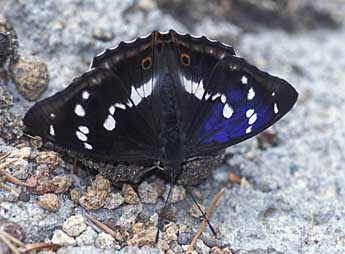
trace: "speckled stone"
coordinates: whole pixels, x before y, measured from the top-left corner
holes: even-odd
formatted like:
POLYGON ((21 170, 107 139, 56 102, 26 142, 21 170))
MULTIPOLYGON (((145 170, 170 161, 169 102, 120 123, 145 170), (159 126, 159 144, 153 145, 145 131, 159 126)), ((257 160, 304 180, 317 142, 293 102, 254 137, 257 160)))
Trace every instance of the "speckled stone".
POLYGON ((206 210, 204 206, 200 204, 193 203, 189 211, 190 211, 191 215, 196 218, 201 218, 206 212, 206 210), (201 208, 201 212, 200 210, 201 208))
POLYGON ((58 211, 60 207, 60 203, 58 198, 57 195, 50 193, 46 194, 45 194, 41 196, 40 195, 39 202, 40 207, 49 211, 54 212, 58 211))
POLYGON ((141 202, 145 204, 154 204, 158 202, 159 197, 159 193, 158 186, 154 183, 149 183, 145 181, 139 185, 138 190, 141 202))
POLYGON ((41 95, 48 87, 49 78, 48 69, 45 63, 38 59, 33 57, 20 57, 18 61, 10 66, 10 70, 11 76, 16 85, 18 92, 28 100, 33 101, 37 100, 41 95))
MULTIPOLYGON (((9 109, 13 104, 13 97, 8 90, 7 87, 3 86, 0 85, 0 114, 9 109)), ((2 82, 1 80, 0 82, 2 82)))
POLYGON ((8 58, 10 59, 10 62, 15 62, 18 58, 18 46, 19 48, 17 34, 13 27, 7 19, 1 14, 0 15, 0 33, 2 33, 6 38, 4 42, 0 37, 0 41, 3 43, 0 42, 0 67, 5 63, 8 58))
POLYGON ((123 196, 120 192, 115 192, 117 193, 110 193, 106 199, 105 202, 104 208, 111 210, 113 210, 121 206, 125 201, 124 197, 123 196))
POLYGON ((87 210, 93 210, 98 209, 104 206, 105 202, 106 199, 111 190, 110 188, 111 184, 109 180, 100 175, 97 175, 95 179, 92 183, 92 185, 87 188, 87 192, 79 199, 79 203, 87 210))
MULTIPOLYGON (((184 187, 180 185, 174 185, 170 195, 169 202, 170 203, 175 203, 184 200, 186 197, 186 191, 184 187)), ((167 198, 170 187, 170 185, 169 183, 166 187, 166 192, 164 194, 164 199, 166 199, 167 198)))
POLYGON ((52 184, 56 186, 54 193, 59 194, 61 194, 67 192, 70 187, 72 186, 73 182, 73 178, 68 176, 55 176, 51 181, 52 184))
POLYGON ((122 192, 126 203, 129 204, 133 205, 141 203, 137 193, 135 191, 132 186, 128 184, 124 184, 122 188, 122 192))
POLYGON ((57 152, 51 151, 40 151, 42 152, 37 152, 39 153, 35 155, 35 160, 37 164, 43 164, 47 165, 50 169, 53 169, 58 166, 61 161, 61 157, 60 156, 57 152))
POLYGON ((103 232, 99 234, 95 241, 95 246, 102 249, 110 249, 108 248, 115 249, 119 249, 120 247, 114 238, 110 235, 103 232))
POLYGON ((63 225, 62 230, 70 236, 72 237, 76 237, 86 230, 87 226, 86 226, 84 218, 81 214, 77 214, 68 218, 63 225))
POLYGON ((95 241, 97 237, 97 233, 96 231, 91 228, 93 227, 88 226, 84 232, 79 236, 76 239, 76 243, 79 247, 80 246, 94 245, 95 241))
POLYGON ((73 246, 77 243, 76 242, 74 238, 69 236, 64 232, 61 230, 57 230, 53 232, 52 243, 61 245, 66 246, 73 246))
POLYGON ((8 111, 3 111, 1 115, 0 116, 0 138, 7 142, 13 142, 13 141, 18 139, 23 136, 23 124, 21 119, 22 118, 8 111))
POLYGON ((151 225, 146 225, 143 223, 136 223, 132 228, 133 233, 133 237, 128 240, 127 243, 129 245, 134 245, 138 246, 151 245, 155 243, 155 239, 157 231, 157 228, 151 225))

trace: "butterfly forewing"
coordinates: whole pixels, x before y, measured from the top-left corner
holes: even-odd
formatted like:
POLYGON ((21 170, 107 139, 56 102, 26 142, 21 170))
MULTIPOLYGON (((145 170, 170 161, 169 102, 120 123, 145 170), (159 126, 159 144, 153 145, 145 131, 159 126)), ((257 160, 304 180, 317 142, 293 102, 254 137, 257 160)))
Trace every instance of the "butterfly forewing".
POLYGON ((109 160, 139 160, 157 158, 159 144, 153 129, 146 122, 147 120, 137 113, 143 107, 148 103, 148 99, 144 98, 140 106, 135 106, 131 96, 125 88, 121 80, 113 73, 103 68, 98 68, 88 72, 80 78, 75 80, 68 88, 45 100, 35 105, 26 115, 24 119, 25 124, 32 135, 38 135, 51 142, 64 148, 87 154, 91 157, 109 160))
POLYGON ((216 151, 240 142, 253 136, 272 125, 290 110, 294 104, 297 98, 297 92, 286 81, 272 76, 259 70, 242 59, 234 56, 229 56, 218 61, 205 85, 205 94, 210 93, 205 97, 195 107, 197 114, 189 128, 187 136, 191 137, 191 156, 193 156, 216 151))

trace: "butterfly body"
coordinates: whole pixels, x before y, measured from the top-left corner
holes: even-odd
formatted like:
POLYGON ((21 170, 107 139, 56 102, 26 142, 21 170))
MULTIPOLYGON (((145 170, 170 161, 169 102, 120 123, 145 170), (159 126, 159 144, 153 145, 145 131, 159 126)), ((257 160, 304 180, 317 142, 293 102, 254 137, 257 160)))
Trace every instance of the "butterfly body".
POLYGON ((194 158, 203 158, 217 155, 227 147, 254 136, 277 121, 291 109, 297 98, 297 91, 285 81, 261 71, 235 55, 232 47, 209 40, 205 37, 196 38, 189 35, 183 35, 171 31, 167 33, 152 32, 149 36, 127 43, 120 43, 118 47, 107 50, 94 58, 89 71, 73 81, 68 88, 38 103, 29 110, 24 119, 28 134, 41 136, 45 141, 74 152, 91 161, 116 163, 123 162, 150 164, 160 161, 165 170, 166 174, 175 179, 179 178, 186 169, 183 165, 194 158))

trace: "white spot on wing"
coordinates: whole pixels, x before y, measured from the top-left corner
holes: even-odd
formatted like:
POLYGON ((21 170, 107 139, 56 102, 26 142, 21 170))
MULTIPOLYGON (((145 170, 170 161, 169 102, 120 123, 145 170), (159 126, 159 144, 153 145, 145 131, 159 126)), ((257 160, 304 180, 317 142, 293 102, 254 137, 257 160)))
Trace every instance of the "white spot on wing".
POLYGON ((274 97, 275 96, 275 92, 272 92, 272 96, 274 97))
POLYGON ((201 79, 201 82, 195 92, 194 95, 200 100, 202 99, 205 92, 204 85, 203 87, 203 82, 201 79))
POLYGON ((130 99, 132 100, 135 106, 139 104, 141 102, 142 98, 139 94, 137 90, 132 86, 130 99))
POLYGON ((124 104, 120 103, 115 103, 114 105, 115 107, 120 108, 124 110, 126 109, 126 106, 124 104))
POLYGON ((247 77, 243 75, 241 79, 241 83, 244 84, 248 84, 248 78, 247 77))
POLYGON ((50 117, 53 118, 57 117, 56 116, 54 113, 50 113, 50 117))
POLYGON ((85 142, 84 145, 85 148, 89 150, 92 150, 93 149, 92 145, 89 144, 85 142))
POLYGON ((222 94, 218 93, 214 95, 213 94, 212 99, 213 101, 217 99, 217 98, 222 96, 220 95, 222 94))
POLYGON ((255 95, 255 92, 253 88, 251 87, 248 92, 247 99, 250 100, 254 99, 255 95))
POLYGON ((76 115, 81 116, 79 117, 84 117, 85 115, 85 111, 83 107, 79 104, 78 103, 75 107, 74 111, 76 115))
POLYGON ((207 93, 206 92, 205 99, 206 100, 208 100, 210 98, 211 94, 207 93))
POLYGON ((115 111, 115 107, 113 105, 111 106, 110 106, 108 110, 111 115, 114 115, 115 111))
POLYGON ((152 93, 152 83, 150 79, 149 81, 145 83, 142 87, 143 87, 144 95, 145 98, 151 95, 152 93))
POLYGON ((255 111, 253 110, 255 109, 248 109, 246 112, 246 117, 249 118, 253 115, 255 111))
POLYGON ((277 114, 279 113, 279 109, 277 103, 275 103, 274 106, 274 113, 277 114))
POLYGON ((252 115, 249 119, 248 124, 251 125, 255 123, 257 119, 257 114, 256 113, 252 115))
POLYGON ((252 126, 249 126, 246 130, 246 134, 248 134, 252 132, 252 126))
POLYGON ((51 136, 55 136, 55 130, 53 126, 54 125, 50 125, 50 132, 49 132, 51 136))
POLYGON ((227 99, 225 94, 222 94, 221 97, 221 101, 224 105, 226 103, 226 99, 227 99))
POLYGON ((126 105, 131 108, 133 105, 131 101, 127 101, 129 102, 126 102, 126 105))
POLYGON ((86 126, 79 126, 78 128, 81 132, 85 134, 89 134, 89 128, 86 126))
POLYGON ((183 77, 183 84, 185 88, 186 92, 191 93, 189 94, 193 94, 193 83, 190 79, 189 81, 186 77, 183 77))
POLYGON ((223 116, 228 119, 232 116, 234 112, 232 107, 227 103, 226 103, 223 108, 223 116))
POLYGON ((76 131, 77 138, 81 141, 87 141, 87 136, 83 133, 80 131, 76 131))
POLYGON ((116 122, 112 115, 108 115, 108 116, 103 125, 106 130, 111 131, 115 129, 115 126, 116 122))
POLYGON ((88 91, 83 91, 82 93, 82 97, 85 101, 86 100, 88 99, 90 95, 88 91))

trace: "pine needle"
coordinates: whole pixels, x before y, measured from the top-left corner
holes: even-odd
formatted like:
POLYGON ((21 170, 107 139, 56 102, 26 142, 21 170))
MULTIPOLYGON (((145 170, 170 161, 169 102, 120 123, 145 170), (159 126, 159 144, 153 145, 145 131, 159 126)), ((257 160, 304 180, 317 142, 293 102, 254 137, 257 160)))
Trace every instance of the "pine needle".
POLYGON ((225 189, 223 187, 218 193, 212 202, 210 206, 207 211, 206 215, 201 224, 197 232, 187 250, 187 253, 190 253, 192 250, 195 244, 204 230, 207 224, 207 221, 210 219, 212 211, 214 208, 219 199, 223 193, 225 189))

